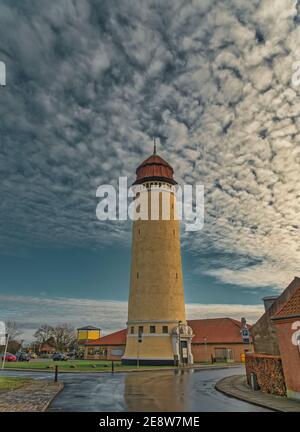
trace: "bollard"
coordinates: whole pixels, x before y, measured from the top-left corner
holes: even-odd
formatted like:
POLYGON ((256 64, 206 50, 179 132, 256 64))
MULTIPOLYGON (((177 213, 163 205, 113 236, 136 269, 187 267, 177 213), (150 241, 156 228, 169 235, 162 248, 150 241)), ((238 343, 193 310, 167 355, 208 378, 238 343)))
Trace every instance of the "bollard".
POLYGON ((111 366, 111 370, 113 374, 114 372, 114 362, 112 359, 111 366))
POLYGON ((57 382, 58 380, 58 367, 56 364, 55 369, 55 373, 54 382, 57 382))

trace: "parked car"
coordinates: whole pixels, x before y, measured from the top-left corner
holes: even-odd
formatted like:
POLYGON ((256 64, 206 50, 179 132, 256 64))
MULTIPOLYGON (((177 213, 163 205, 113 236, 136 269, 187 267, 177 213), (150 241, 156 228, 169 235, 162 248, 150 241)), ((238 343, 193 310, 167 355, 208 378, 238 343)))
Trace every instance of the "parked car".
POLYGON ((16 353, 17 361, 29 361, 30 359, 30 355, 25 352, 18 352, 16 353))
MULTIPOLYGON (((17 357, 14 355, 10 353, 6 353, 5 357, 5 361, 10 362, 12 362, 17 361, 17 357)), ((4 354, 5 353, 1 353, 0 356, 0 361, 3 362, 4 354)))
POLYGON ((75 360, 76 358, 76 353, 71 352, 67 354, 68 359, 71 360, 75 360))
POLYGON ((53 361, 66 361, 68 360, 68 356, 66 354, 62 353, 61 353, 57 352, 59 353, 54 353, 52 357, 53 361))

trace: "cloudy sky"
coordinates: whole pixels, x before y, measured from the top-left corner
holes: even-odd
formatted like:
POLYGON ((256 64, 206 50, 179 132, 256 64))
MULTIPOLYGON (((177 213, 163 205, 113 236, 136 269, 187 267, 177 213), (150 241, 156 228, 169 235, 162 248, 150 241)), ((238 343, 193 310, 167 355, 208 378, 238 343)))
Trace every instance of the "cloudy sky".
POLYGON ((95 323, 108 332, 123 327, 125 322, 130 260, 130 224, 126 222, 99 222, 96 218, 96 188, 102 184, 116 184, 118 176, 126 176, 133 182, 136 166, 152 152, 152 138, 158 136, 158 153, 173 165, 178 183, 203 184, 205 188, 205 227, 197 233, 182 232, 182 250, 186 301, 189 318, 226 315, 237 317, 245 315, 253 322, 261 312, 261 297, 278 293, 299 273, 300 257, 299 228, 300 88, 292 85, 293 63, 300 60, 300 7, 295 0, 124 0, 120 1, 72 0, 0 0, 0 60, 6 63, 8 84, 0 90, 0 319, 15 319, 24 325, 27 334, 41 322, 95 323))

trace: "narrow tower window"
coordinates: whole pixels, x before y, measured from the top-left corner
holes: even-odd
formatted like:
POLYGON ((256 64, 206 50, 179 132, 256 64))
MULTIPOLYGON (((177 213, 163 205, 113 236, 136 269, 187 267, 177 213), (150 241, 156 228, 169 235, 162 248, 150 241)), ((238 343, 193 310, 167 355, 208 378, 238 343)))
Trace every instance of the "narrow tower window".
POLYGON ((163 326, 162 329, 162 333, 163 333, 167 334, 168 332, 168 326, 163 326))
POLYGON ((134 327, 132 325, 131 330, 131 334, 134 334, 134 327))
POLYGON ((139 272, 137 272, 136 277, 137 275, 137 280, 139 277, 139 272))

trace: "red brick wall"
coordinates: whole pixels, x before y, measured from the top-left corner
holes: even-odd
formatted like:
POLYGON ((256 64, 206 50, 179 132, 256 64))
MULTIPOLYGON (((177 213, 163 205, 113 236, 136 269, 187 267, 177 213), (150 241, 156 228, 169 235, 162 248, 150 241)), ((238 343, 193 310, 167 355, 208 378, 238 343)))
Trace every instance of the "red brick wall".
POLYGON ((233 362, 241 362, 241 354, 245 352, 245 350, 252 351, 252 346, 247 344, 232 344, 228 343, 222 344, 208 344, 205 348, 205 344, 192 343, 192 352, 195 363, 202 362, 211 362, 211 356, 215 357, 215 348, 222 348, 231 349, 233 353, 233 362))
POLYGON ((280 355, 280 351, 279 346, 278 339, 275 326, 271 319, 276 313, 295 292, 299 288, 300 284, 300 278, 295 277, 293 281, 289 285, 272 305, 260 318, 254 325, 251 330, 252 335, 254 344, 254 351, 258 353, 264 353, 270 355, 280 355))
POLYGON ((247 353, 246 358, 246 367, 247 381, 249 385, 251 384, 250 377, 251 373, 255 373, 257 377, 257 381, 261 391, 268 393, 276 394, 284 397, 286 394, 286 390, 284 377, 281 359, 279 356, 274 356, 261 354, 247 353))
POLYGON ((110 346, 103 346, 85 347, 85 354, 84 358, 90 360, 113 360, 120 361, 123 355, 125 349, 125 345, 121 345, 117 346, 113 345, 108 345, 110 346), (100 353, 89 354, 88 352, 88 348, 92 348, 96 351, 100 351, 100 353), (117 350, 121 352, 122 350, 122 354, 118 355, 115 354, 116 349, 117 350), (103 350, 104 352, 101 351, 103 350))
POLYGON ((277 330, 282 361, 284 373, 286 381, 286 386, 289 391, 300 393, 300 354, 297 346, 292 344, 292 337, 296 330, 291 328, 294 320, 285 320, 274 322, 277 330))

